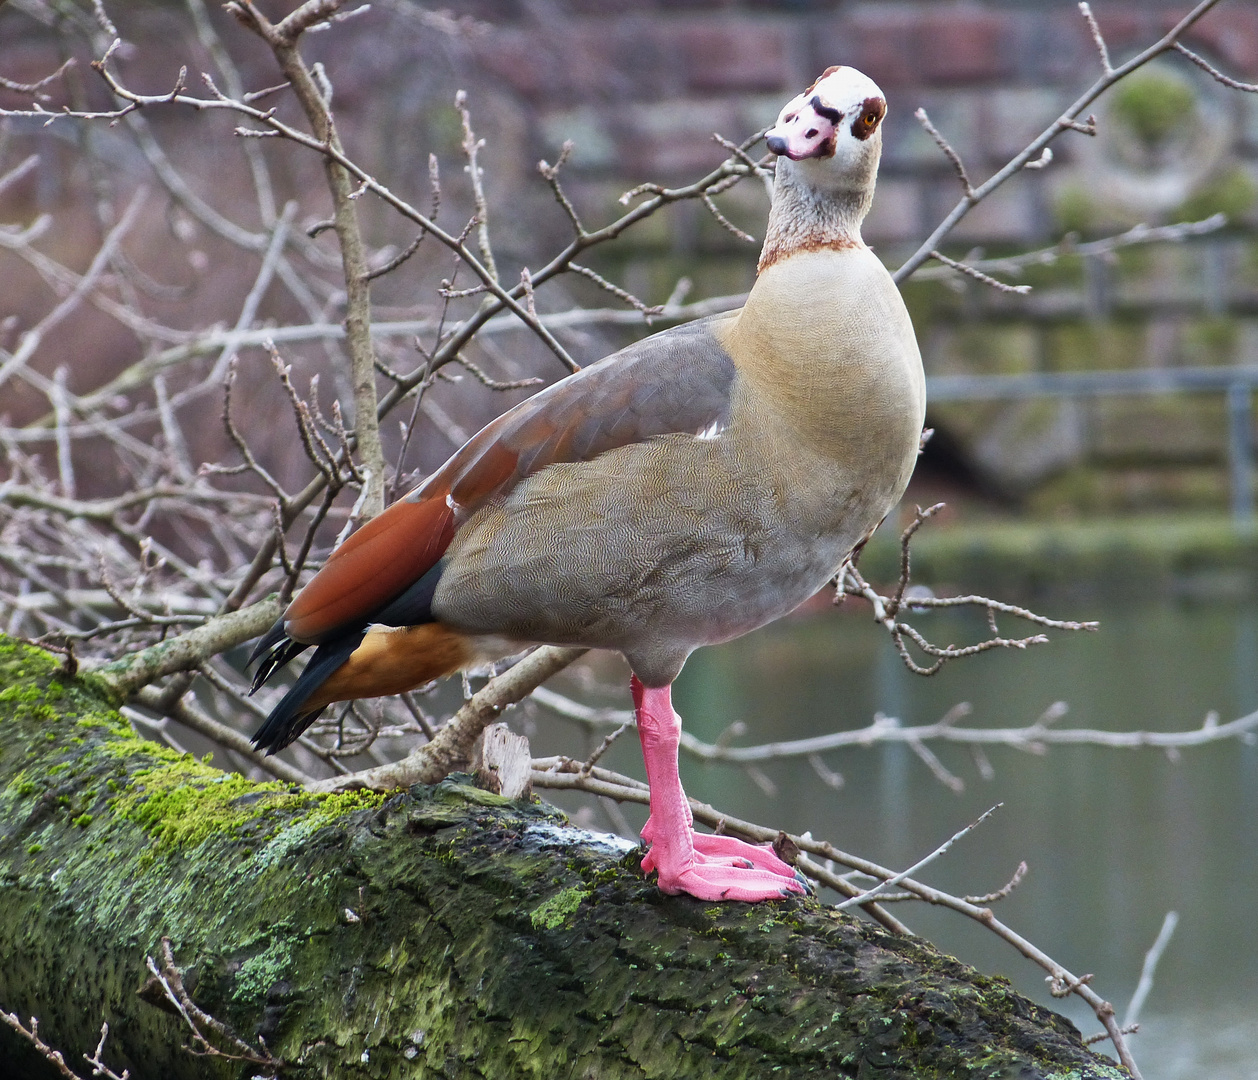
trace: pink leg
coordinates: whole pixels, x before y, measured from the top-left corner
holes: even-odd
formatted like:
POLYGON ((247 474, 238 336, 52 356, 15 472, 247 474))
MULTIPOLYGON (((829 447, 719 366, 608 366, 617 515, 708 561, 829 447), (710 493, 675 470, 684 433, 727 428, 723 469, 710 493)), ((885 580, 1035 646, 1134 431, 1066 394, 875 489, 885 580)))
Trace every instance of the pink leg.
POLYGON ((649 785, 651 813, 642 835, 651 847, 642 864, 644 872, 658 871, 660 890, 670 894, 686 893, 701 899, 759 901, 804 892, 791 867, 778 858, 769 847, 749 844, 731 837, 694 833, 692 815, 678 775, 678 749, 680 738, 680 719, 671 706, 671 688, 646 689, 635 676, 631 683, 649 785))

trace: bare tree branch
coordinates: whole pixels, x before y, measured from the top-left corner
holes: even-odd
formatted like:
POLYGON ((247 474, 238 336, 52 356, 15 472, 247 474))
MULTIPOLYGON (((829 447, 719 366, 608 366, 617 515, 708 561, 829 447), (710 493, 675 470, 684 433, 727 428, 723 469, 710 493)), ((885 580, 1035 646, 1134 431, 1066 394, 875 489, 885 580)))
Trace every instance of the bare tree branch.
POLYGON ((276 599, 266 599, 240 610, 217 616, 188 633, 94 668, 91 672, 91 678, 115 699, 121 701, 145 686, 167 675, 195 668, 207 658, 235 647, 261 634, 280 616, 282 608, 276 599))
POLYGON ((968 190, 954 208, 910 257, 893 273, 896 283, 902 282, 938 250, 943 240, 972 207, 1037 158, 1057 136, 1066 130, 1079 130, 1089 134, 1095 131, 1092 123, 1080 123, 1078 119, 1098 97, 1117 82, 1159 55, 1174 48, 1182 34, 1196 24, 1219 0, 1202 0, 1169 31, 1160 39, 1117 68, 1110 67, 1050 125, 984 183, 968 190))
POLYGON ((416 749, 405 759, 361 772, 307 785, 312 792, 331 792, 358 789, 385 791, 420 783, 433 783, 470 762, 472 746, 485 727, 496 721, 504 710, 520 701, 543 682, 584 654, 588 650, 547 646, 538 649, 504 673, 494 678, 468 701, 432 740, 416 749))

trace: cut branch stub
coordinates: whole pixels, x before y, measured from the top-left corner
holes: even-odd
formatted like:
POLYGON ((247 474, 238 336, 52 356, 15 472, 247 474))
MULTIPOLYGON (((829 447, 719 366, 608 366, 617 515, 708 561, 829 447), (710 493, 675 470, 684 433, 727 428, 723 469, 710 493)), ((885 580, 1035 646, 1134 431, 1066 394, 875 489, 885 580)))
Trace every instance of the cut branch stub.
POLYGON ((493 724, 486 727, 476 745, 471 764, 479 785, 487 790, 513 800, 531 795, 531 754, 527 738, 514 734, 506 724, 493 724))

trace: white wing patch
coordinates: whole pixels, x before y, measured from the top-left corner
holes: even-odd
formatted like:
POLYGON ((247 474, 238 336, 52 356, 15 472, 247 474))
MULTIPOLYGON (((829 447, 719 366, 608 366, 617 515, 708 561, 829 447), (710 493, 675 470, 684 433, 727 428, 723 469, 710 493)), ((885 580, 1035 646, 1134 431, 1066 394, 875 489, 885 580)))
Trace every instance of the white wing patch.
POLYGON ((726 424, 720 420, 715 420, 696 433, 696 438, 707 441, 713 440, 720 436, 726 428, 726 424))

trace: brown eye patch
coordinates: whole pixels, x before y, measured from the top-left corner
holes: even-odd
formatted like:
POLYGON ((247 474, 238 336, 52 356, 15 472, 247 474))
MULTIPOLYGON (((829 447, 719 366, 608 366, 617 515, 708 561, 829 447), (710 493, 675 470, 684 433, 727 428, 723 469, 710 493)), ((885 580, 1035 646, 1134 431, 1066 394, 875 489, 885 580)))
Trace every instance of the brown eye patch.
POLYGON ((852 135, 859 140, 867 139, 874 131, 885 114, 886 104, 883 99, 876 97, 866 98, 862 104, 858 113, 851 126, 852 135))

